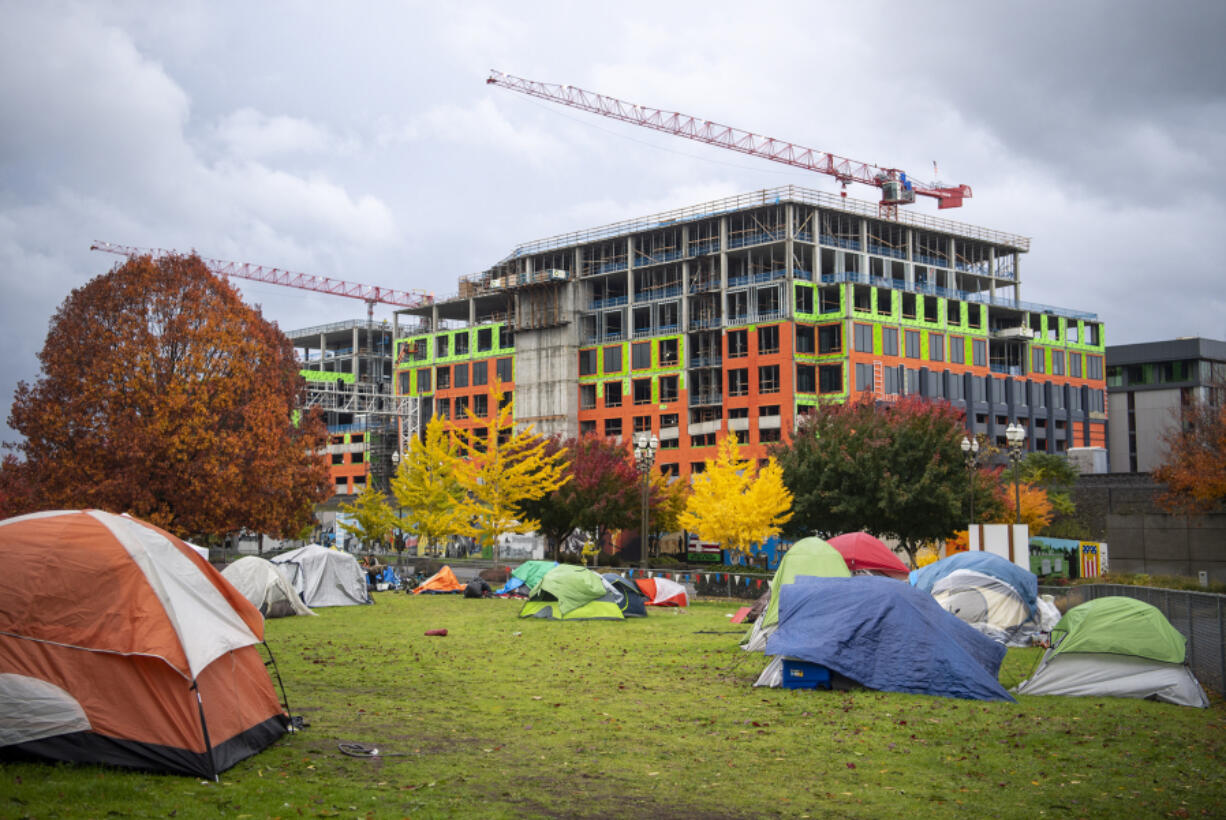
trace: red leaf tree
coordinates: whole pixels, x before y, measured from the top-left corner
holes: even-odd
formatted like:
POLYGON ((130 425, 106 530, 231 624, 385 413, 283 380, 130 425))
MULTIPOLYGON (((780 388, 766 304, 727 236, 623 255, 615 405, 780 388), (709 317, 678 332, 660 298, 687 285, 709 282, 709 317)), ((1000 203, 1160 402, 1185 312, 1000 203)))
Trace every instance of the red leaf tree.
POLYGON ((234 289, 207 270, 198 256, 135 257, 71 293, 56 313, 40 356, 43 371, 35 384, 19 383, 8 424, 25 437, 15 448, 25 461, 5 464, 3 490, 20 478, 29 492, 12 506, 31 508, 95 508, 131 513, 183 536, 217 535, 245 528, 280 536, 294 535, 312 522, 313 506, 329 493, 328 467, 319 453, 326 443, 326 430, 317 413, 299 418, 295 410, 304 386, 289 340, 256 309, 244 304, 234 289))

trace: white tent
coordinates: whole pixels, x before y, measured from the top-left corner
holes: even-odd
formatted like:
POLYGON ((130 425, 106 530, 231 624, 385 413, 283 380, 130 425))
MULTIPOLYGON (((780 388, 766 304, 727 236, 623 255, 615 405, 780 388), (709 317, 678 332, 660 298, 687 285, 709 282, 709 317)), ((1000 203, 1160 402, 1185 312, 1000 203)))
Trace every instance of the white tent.
POLYGON ((210 559, 210 552, 208 548, 200 546, 190 542, 185 543, 194 550, 207 561, 210 559))
POLYGON ((297 615, 315 615, 302 601, 286 579, 271 562, 259 557, 249 556, 239 559, 225 568, 221 574, 267 618, 297 615))
POLYGON ((313 544, 276 556, 270 560, 283 572, 305 604, 310 607, 344 606, 373 603, 367 590, 366 575, 353 555, 313 544))
POLYGON ((942 607, 982 633, 1010 646, 1029 646, 1039 630, 1038 618, 1030 612, 1023 598, 1013 586, 988 574, 968 569, 959 569, 935 582, 931 594, 942 607))

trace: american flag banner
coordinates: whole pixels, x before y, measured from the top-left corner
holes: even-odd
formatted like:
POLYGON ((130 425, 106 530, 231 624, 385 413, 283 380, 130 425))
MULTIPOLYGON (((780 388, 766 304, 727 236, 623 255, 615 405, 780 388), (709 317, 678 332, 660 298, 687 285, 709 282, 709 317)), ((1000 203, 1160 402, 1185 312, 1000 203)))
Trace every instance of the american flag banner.
POLYGON ((1081 577, 1086 578, 1098 577, 1100 573, 1099 552, 1099 544, 1083 542, 1080 545, 1081 567, 1081 577))

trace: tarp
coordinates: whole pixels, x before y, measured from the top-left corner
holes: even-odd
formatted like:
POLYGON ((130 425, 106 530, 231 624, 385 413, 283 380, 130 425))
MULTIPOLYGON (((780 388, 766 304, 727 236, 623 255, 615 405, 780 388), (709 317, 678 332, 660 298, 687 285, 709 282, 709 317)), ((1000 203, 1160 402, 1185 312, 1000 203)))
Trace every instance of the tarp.
POLYGON ((345 606, 372 603, 367 588, 367 576, 355 556, 335 549, 329 549, 317 544, 309 544, 303 547, 275 556, 269 560, 281 569, 304 603, 309 607, 345 606))
POLYGON ((256 556, 246 556, 229 565, 222 571, 222 575, 250 602, 267 618, 301 615, 316 615, 303 604, 289 583, 271 562, 256 556))
POLYGON ((1174 704, 1204 708, 1209 705, 1205 693, 1185 663, 1186 640, 1155 607, 1132 598, 1111 596, 1092 600, 1069 610, 1052 630, 1052 643, 1031 678, 1018 685, 1016 692, 1029 695, 1100 696, 1150 698, 1174 704))
POLYGON ((808 537, 796 542, 784 555, 770 583, 770 598, 762 615, 755 620, 742 645, 746 651, 762 651, 767 639, 778 623, 779 592, 784 586, 792 584, 800 576, 839 578, 849 578, 851 574, 842 556, 824 540, 814 537, 808 537))
POLYGON ((184 541, 144 521, 95 510, 34 513, 0 522, 0 748, 0 752, 56 760, 106 764, 209 778, 264 748, 289 729, 257 646, 263 639, 263 617, 230 583, 184 541))
POLYGON ((853 573, 865 573, 880 574, 899 579, 907 579, 909 572, 908 568, 894 552, 876 537, 866 532, 843 533, 827 541, 842 556, 849 570, 853 573))
POLYGON ((976 631, 937 605, 930 595, 890 579, 872 576, 859 576, 847 579, 805 578, 781 588, 778 628, 766 643, 766 653, 820 664, 871 689, 982 700, 1014 700, 996 679, 1006 648, 976 631))
POLYGON ((557 620, 624 619, 618 600, 618 595, 598 573, 581 566, 564 564, 550 569, 534 587, 519 614, 520 618, 533 617, 557 620))
POLYGON ((645 603, 649 606, 674 607, 688 607, 688 597, 685 587, 674 581, 664 578, 635 578, 634 581, 645 599, 645 603))
POLYGON ((1017 590, 1031 615, 1037 614, 1037 578, 1033 573, 1018 566, 1007 559, 991 553, 976 551, 958 553, 911 572, 910 583, 924 592, 931 593, 936 582, 953 572, 964 569, 980 572, 1008 583, 1017 590))
POLYGON ((449 565, 444 565, 440 570, 425 580, 412 591, 414 595, 423 593, 438 594, 459 593, 464 591, 465 585, 458 580, 449 565))
POLYGON ((618 605, 625 617, 646 617, 647 613, 644 596, 636 585, 622 576, 615 573, 603 573, 602 578, 621 598, 618 605))
POLYGON ((512 571, 511 577, 502 588, 495 590, 495 594, 504 595, 520 590, 517 594, 526 594, 530 592, 547 572, 559 564, 555 561, 532 560, 522 563, 512 571))

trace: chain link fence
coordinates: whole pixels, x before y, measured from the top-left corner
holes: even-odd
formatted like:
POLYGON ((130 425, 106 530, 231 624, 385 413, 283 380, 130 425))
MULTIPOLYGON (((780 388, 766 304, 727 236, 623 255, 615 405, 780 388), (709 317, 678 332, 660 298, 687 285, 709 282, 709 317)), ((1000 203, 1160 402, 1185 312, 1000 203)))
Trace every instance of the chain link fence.
POLYGON ((1086 584, 1071 586, 1040 586, 1039 593, 1052 595, 1057 607, 1063 612, 1086 601, 1109 596, 1123 596, 1140 600, 1159 609, 1177 631, 1187 638, 1187 662, 1203 687, 1226 696, 1226 596, 1220 594, 1113 584, 1086 584))

